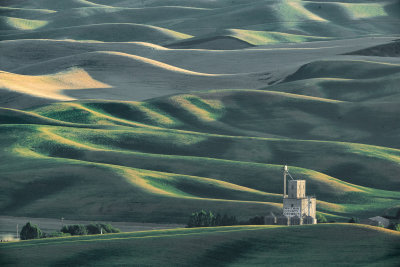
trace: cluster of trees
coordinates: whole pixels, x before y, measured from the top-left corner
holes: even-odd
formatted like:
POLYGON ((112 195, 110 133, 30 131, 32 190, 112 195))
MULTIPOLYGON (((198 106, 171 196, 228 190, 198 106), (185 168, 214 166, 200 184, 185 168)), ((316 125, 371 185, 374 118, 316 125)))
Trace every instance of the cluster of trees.
POLYGON ((322 214, 321 213, 317 213, 316 215, 317 223, 328 223, 328 221, 326 217, 322 214))
POLYGON ((37 225, 33 224, 30 223, 32 222, 29 222, 21 229, 20 234, 20 238, 21 240, 36 239, 41 238, 43 235, 42 231, 40 229, 37 225))
POLYGON ((38 225, 28 222, 21 230, 20 235, 20 239, 23 240, 44 238, 55 237, 61 237, 77 235, 87 235, 98 234, 117 233, 121 231, 117 228, 113 227, 111 224, 95 223, 90 224, 86 225, 79 224, 71 225, 66 225, 62 227, 60 231, 49 233, 42 232, 38 225))
POLYGON ((392 230, 399 231, 400 231, 400 223, 391 223, 388 228, 392 230))
POLYGON ((353 218, 350 218, 348 222, 351 223, 359 223, 359 218, 355 217, 351 217, 353 218))
POLYGON ((197 212, 192 213, 187 224, 187 228, 200 227, 225 226, 237 225, 239 224, 235 216, 222 215, 218 213, 216 215, 211 212, 212 211, 206 211, 202 210, 197 212))
POLYGON ((236 217, 225 214, 223 216, 219 213, 215 214, 210 211, 200 210, 202 211, 195 212, 190 215, 189 220, 187 224, 187 228, 200 227, 226 226, 241 225, 265 225, 265 220, 264 216, 256 216, 246 221, 238 221, 236 217))
POLYGON ((72 235, 72 236, 77 235, 85 235, 100 234, 113 233, 117 233, 121 231, 117 228, 113 227, 111 224, 107 224, 97 223, 96 224, 92 223, 92 224, 85 225, 79 224, 70 225, 66 225, 62 227, 61 232, 72 235))

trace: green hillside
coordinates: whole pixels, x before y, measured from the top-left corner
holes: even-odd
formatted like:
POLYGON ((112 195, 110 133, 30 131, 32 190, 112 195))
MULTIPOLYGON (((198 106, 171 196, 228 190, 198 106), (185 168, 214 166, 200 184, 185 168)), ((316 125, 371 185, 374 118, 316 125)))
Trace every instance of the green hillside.
POLYGON ((236 38, 250 44, 257 45, 284 42, 314 41, 329 37, 337 38, 398 33, 396 25, 399 21, 399 5, 397 1, 374 1, 326 2, 291 0, 282 1, 278 0, 265 2, 260 0, 249 2, 244 0, 228 1, 159 1, 102 1, 64 0, 59 5, 47 0, 32 3, 5 1, 2 8, 3 17, 0 21, 0 39, 54 38, 58 39, 130 41, 136 40, 140 37, 149 40, 147 36, 152 34, 152 29, 141 30, 142 24, 170 29, 162 29, 158 38, 149 39, 158 44, 173 44, 178 42, 179 46, 199 48, 212 46, 216 49, 238 49, 236 38), (187 43, 180 43, 179 39, 183 39, 195 35, 198 41, 187 43), (234 38, 225 42, 215 42, 214 38, 226 40, 226 35, 234 38), (215 29, 216 34, 210 34, 210 29, 215 29), (170 38, 165 38, 164 34, 170 35, 170 38), (213 38, 210 45, 210 35, 213 38))
POLYGON ((398 246, 400 235, 395 232, 383 229, 358 225, 340 224, 323 225, 284 227, 262 226, 249 226, 185 229, 151 231, 79 237, 46 239, 4 244, 0 244, 0 263, 4 266, 15 266, 24 265, 27 261, 32 265, 50 266, 69 265, 94 265, 99 266, 122 265, 155 266, 247 266, 284 265, 293 263, 293 258, 296 258, 296 266, 397 266, 399 260, 400 250, 398 246))
MULTIPOLYGON (((205 208, 220 212, 230 212, 243 219, 256 215, 280 210, 282 189, 281 164, 290 161, 293 176, 308 180, 308 192, 318 197, 318 210, 327 214, 334 220, 344 220, 349 217, 364 217, 380 214, 399 205, 399 184, 396 174, 399 170, 400 149, 381 146, 381 133, 374 130, 380 125, 379 114, 363 112, 370 120, 353 125, 354 118, 359 117, 361 104, 269 91, 235 90, 213 91, 159 98, 143 102, 94 101, 62 102, 25 111, 4 108, 0 110, 2 158, 6 159, 1 166, 2 180, 1 209, 9 215, 51 217, 67 216, 79 219, 106 219, 151 222, 170 222, 185 223, 188 215, 194 210, 205 208), (368 144, 361 144, 361 140, 368 140, 368 144), (344 117, 337 121, 339 115, 344 117)), ((396 142, 387 135, 385 141, 395 147, 396 142)), ((391 119, 385 111, 387 121, 396 119, 395 113, 391 119)))
POLYGON ((354 0, 190 0, 1 0, 0 8, 0 266, 333 266, 398 266, 400 259, 399 232, 379 227, 346 223, 378 216, 390 218, 390 229, 398 227, 400 209, 400 54, 399 50, 400 0, 354 0), (282 215, 283 165, 288 165, 292 178, 306 180, 306 196, 316 196, 317 215, 324 215, 330 223, 296 226, 245 225, 272 213, 282 215), (21 241, 12 237, 30 220, 48 234, 62 225, 77 223, 111 223, 124 231, 147 229, 155 230, 102 235, 81 236, 21 241), (191 214, 201 210, 236 218, 240 226, 200 228, 177 228, 187 224, 191 214))

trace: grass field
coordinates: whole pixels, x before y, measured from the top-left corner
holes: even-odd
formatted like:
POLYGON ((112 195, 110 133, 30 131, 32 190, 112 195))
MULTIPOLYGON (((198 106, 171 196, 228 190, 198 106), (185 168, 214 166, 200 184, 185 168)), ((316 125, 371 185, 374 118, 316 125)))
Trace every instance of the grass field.
MULTIPOLYGON (((382 215, 396 216, 400 207, 400 116, 400 68, 399 45, 400 5, 398 0, 303 1, 299 0, 140 0, 43 0, 27 1, 1 0, 0 9, 0 215, 19 217, 8 223, 10 229, 30 218, 40 218, 46 231, 52 223, 45 220, 100 221, 140 224, 185 224, 192 212, 203 209, 234 216, 243 222, 254 216, 282 212, 282 166, 287 164, 293 177, 307 180, 307 195, 316 195, 317 211, 325 215, 329 221, 346 222, 352 217, 365 218, 382 215)), ((74 265, 207 266, 282 265, 393 266, 399 261, 398 233, 359 225, 331 224, 288 228, 284 227, 248 226, 218 228, 153 231, 0 244, 0 265, 21 266, 28 264, 46 266, 74 265)))
MULTIPOLYGON (((380 124, 380 115, 365 113, 371 120, 352 128, 352 119, 359 116, 361 104, 270 91, 227 90, 180 95, 140 102, 88 101, 59 103, 25 111, 1 109, 2 153, 6 160, 2 166, 2 210, 13 216, 53 217, 68 216, 78 219, 128 220, 142 222, 185 223, 188 215, 194 210, 205 208, 220 212, 233 213, 241 219, 271 211, 280 212, 282 191, 281 162, 291 162, 293 176, 308 180, 308 192, 318 197, 318 210, 341 222, 350 217, 365 217, 380 214, 399 205, 399 184, 396 178, 400 154, 398 149, 375 145, 381 143, 380 133, 372 123, 380 124), (279 122, 276 110, 286 108, 286 120, 279 122), (344 118, 337 121, 332 109, 344 118), (366 137, 370 145, 360 143, 366 137), (70 199, 66 203, 57 199, 70 199), (305 129, 299 134, 295 129, 305 129)), ((385 143, 395 144, 395 136, 386 135, 385 143)), ((386 119, 395 121, 396 115, 393 109, 393 120, 386 111, 386 119)))
POLYGON ((281 166, 286 163, 295 177, 308 180, 308 193, 317 195, 318 209, 333 220, 345 221, 350 217, 365 217, 384 214, 400 206, 398 173, 400 164, 398 88, 400 64, 395 57, 357 56, 350 52, 388 43, 398 32, 383 20, 399 20, 396 1, 365 3, 361 1, 325 3, 293 0, 263 2, 193 1, 190 6, 184 1, 143 1, 84 1, 66 0, 58 5, 46 0, 33 3, 6 3, 0 8, 4 14, 0 30, 1 66, 0 166, 0 209, 5 215, 93 220, 125 220, 137 222, 185 223, 189 214, 198 209, 211 209, 215 212, 230 213, 243 219, 281 209, 281 166))
POLYGON ((357 225, 341 224, 286 227, 260 226, 246 226, 188 229, 163 230, 67 238, 56 238, 4 244, 0 244, 0 263, 4 266, 20 266, 28 262, 33 265, 49 266, 86 265, 107 266, 111 265, 164 266, 238 266, 249 265, 256 266, 292 264, 295 257, 296 266, 396 266, 400 258, 400 249, 398 245, 400 237, 398 233, 380 228, 357 225))

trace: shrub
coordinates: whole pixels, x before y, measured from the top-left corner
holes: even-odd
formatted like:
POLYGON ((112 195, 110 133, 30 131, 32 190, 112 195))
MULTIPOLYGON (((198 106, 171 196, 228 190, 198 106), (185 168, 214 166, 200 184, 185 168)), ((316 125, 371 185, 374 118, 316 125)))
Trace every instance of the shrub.
POLYGON ((317 213, 316 215, 317 223, 327 223, 328 221, 326 217, 322 214, 321 213, 317 213))
POLYGON ((391 223, 388 227, 388 229, 394 230, 396 231, 400 231, 400 224, 398 223, 391 223))
POLYGON ((31 222, 29 222, 21 229, 20 236, 21 240, 36 239, 40 238, 42 237, 42 233, 40 229, 37 225, 31 224, 31 222))
POLYGON ((88 233, 88 232, 85 226, 80 224, 77 224, 73 225, 66 225, 62 227, 61 232, 66 233, 68 233, 72 235, 87 235, 88 233))
POLYGON ((349 221, 349 223, 358 223, 359 221, 359 219, 355 217, 352 217, 349 221))

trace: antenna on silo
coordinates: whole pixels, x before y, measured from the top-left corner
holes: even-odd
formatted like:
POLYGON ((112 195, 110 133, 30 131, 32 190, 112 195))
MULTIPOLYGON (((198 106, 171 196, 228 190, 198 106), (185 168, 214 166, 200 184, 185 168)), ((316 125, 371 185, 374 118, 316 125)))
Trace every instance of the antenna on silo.
POLYGON ((288 166, 286 165, 284 165, 283 169, 283 173, 284 185, 283 198, 287 198, 287 194, 286 193, 287 187, 286 182, 287 184, 287 179, 286 175, 288 174, 288 166))

